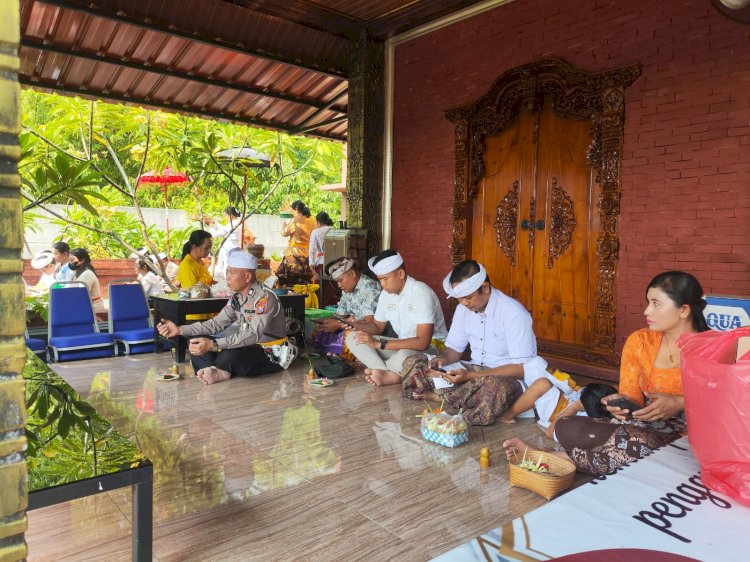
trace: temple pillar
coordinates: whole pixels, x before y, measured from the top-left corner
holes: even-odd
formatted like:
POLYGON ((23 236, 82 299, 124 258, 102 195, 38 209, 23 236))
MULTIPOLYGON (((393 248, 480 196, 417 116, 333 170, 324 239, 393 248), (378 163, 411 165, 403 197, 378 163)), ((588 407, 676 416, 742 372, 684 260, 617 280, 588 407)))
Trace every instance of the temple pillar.
POLYGON ((26 354, 24 335, 25 321, 24 285, 21 276, 23 266, 21 258, 23 234, 22 203, 20 193, 20 180, 17 167, 20 156, 18 137, 21 125, 20 106, 20 88, 17 77, 19 66, 18 50, 20 35, 20 12, 18 0, 4 0, 0 5, 0 359, 0 465, 0 561, 23 560, 28 554, 23 535, 27 527, 26 511, 28 498, 27 469, 23 452, 26 443, 24 433, 26 414, 24 381, 22 375, 26 354))
POLYGON ((382 205, 383 181, 385 89, 384 91, 384 42, 372 39, 364 29, 353 46, 350 64, 348 99, 348 168, 347 189, 348 226, 366 228, 368 232, 368 254, 373 255, 381 250, 383 212, 382 205))

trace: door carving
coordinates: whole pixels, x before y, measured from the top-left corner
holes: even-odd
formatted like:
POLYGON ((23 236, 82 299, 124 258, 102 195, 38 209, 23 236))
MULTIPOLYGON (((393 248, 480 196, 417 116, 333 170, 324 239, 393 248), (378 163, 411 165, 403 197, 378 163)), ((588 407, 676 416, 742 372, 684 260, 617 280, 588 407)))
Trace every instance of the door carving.
POLYGON ((639 65, 598 73, 581 72, 559 59, 545 59, 510 70, 501 76, 486 95, 473 104, 445 112, 455 126, 455 166, 452 254, 454 264, 471 257, 485 264, 495 286, 522 302, 532 313, 541 354, 611 368, 620 364, 614 349, 620 184, 620 166, 624 119, 624 89, 641 74, 639 65))
MULTIPOLYGON (((565 251, 572 243, 573 232, 577 223, 575 216, 574 202, 564 188, 558 184, 557 177, 552 177, 552 190, 550 212, 549 231, 548 264, 548 268, 552 270, 554 261, 562 256, 565 251)), ((544 225, 542 221, 540 230, 543 230, 544 225)))
POLYGON ((494 225, 496 233, 496 241, 501 250, 508 258, 514 267, 516 264, 516 238, 519 207, 519 186, 518 181, 514 181, 512 189, 505 196, 501 202, 497 207, 496 218, 494 225))

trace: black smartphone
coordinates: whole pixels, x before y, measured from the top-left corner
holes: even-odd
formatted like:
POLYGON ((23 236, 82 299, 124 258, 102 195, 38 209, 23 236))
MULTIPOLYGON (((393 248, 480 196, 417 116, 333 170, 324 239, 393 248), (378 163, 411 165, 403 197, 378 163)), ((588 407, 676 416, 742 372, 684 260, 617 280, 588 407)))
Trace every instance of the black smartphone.
POLYGON ((642 408, 639 404, 628 398, 622 397, 618 397, 618 398, 607 401, 607 405, 629 410, 630 413, 642 409, 642 408))
POLYGON ((447 371, 439 367, 433 367, 432 370, 435 371, 443 373, 446 373, 447 371))
POLYGON ((348 326, 353 326, 353 324, 349 321, 338 315, 333 315, 333 318, 338 321, 347 325, 348 326))

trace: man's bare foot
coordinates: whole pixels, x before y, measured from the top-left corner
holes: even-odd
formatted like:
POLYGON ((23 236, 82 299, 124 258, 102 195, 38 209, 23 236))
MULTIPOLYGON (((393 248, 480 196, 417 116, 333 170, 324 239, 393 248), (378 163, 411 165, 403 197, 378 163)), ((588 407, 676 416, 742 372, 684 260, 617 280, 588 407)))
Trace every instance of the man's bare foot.
POLYGON ((512 424, 516 422, 515 416, 513 416, 507 411, 496 420, 500 422, 507 424, 512 424))
POLYGON ((428 391, 421 393, 414 392, 412 395, 412 399, 419 400, 425 400, 429 401, 440 402, 441 400, 440 396, 434 392, 428 391))
POLYGON ((381 386, 400 383, 402 378, 397 374, 391 371, 378 369, 365 369, 365 380, 373 386, 381 386))
POLYGON ((502 445, 505 451, 507 459, 520 461, 523 457, 524 452, 527 450, 534 450, 535 448, 531 446, 523 440, 517 438, 514 438, 504 441, 502 445))
POLYGON ((227 380, 232 377, 229 372, 219 369, 213 366, 198 370, 197 377, 203 384, 208 385, 227 380))

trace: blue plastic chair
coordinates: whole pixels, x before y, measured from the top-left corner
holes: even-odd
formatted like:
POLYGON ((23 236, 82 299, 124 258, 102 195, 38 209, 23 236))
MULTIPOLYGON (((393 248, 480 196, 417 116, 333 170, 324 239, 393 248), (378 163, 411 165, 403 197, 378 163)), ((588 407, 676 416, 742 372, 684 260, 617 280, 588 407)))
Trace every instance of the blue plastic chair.
POLYGON ((47 345, 44 340, 36 338, 31 338, 27 328, 24 333, 26 346, 34 353, 46 361, 47 359, 47 345))
POLYGON ((53 362, 101 357, 111 357, 114 353, 114 337, 108 333, 100 333, 89 294, 85 285, 77 280, 68 282, 57 282, 50 288, 48 331, 48 346, 53 362))
POLYGON ((125 354, 154 352, 155 342, 153 324, 147 298, 140 283, 134 280, 114 280, 109 285, 110 310, 109 315, 109 330, 115 341, 115 352, 117 356, 120 344, 124 347, 125 354))

